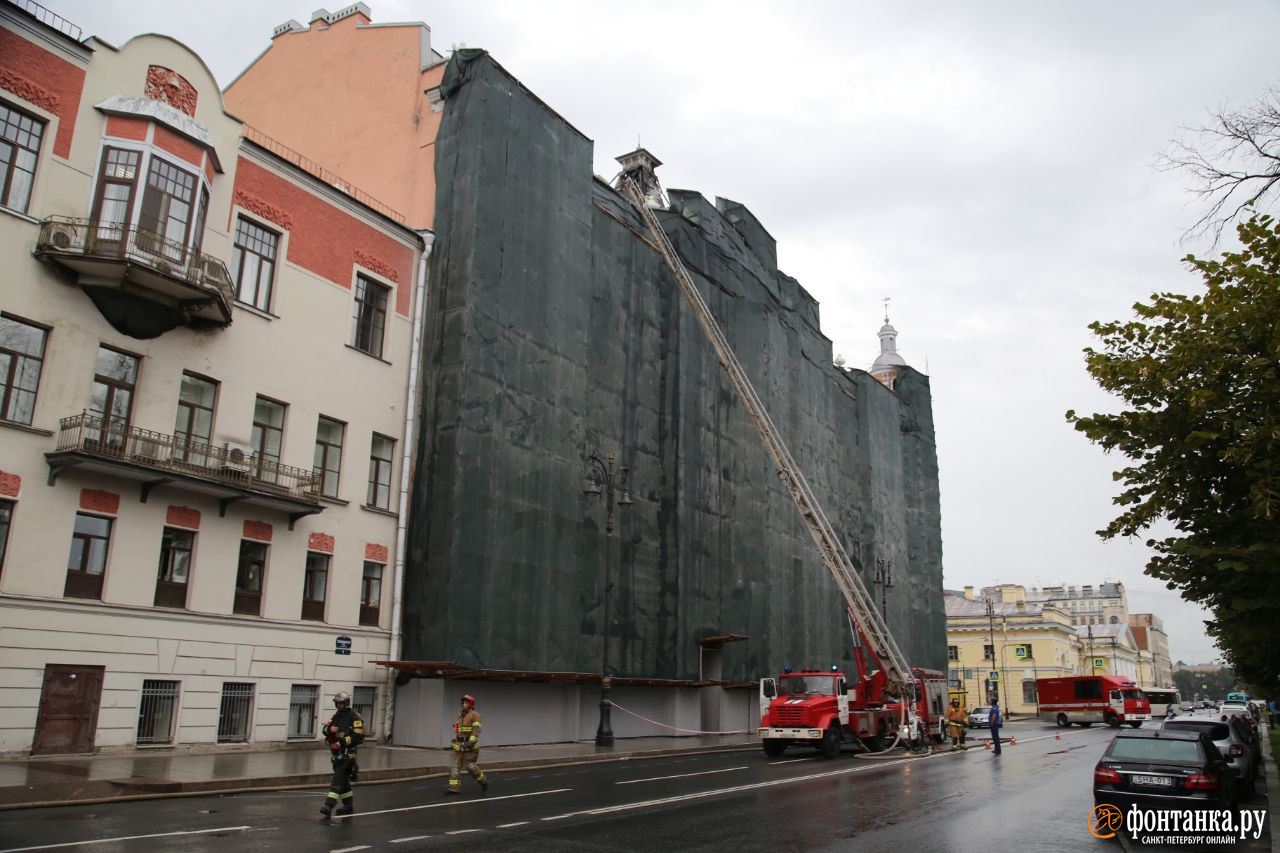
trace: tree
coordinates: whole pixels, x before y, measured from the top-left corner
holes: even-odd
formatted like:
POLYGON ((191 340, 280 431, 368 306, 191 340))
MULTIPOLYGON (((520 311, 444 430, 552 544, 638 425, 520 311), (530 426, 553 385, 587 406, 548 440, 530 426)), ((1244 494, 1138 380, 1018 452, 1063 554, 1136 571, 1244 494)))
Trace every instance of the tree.
POLYGON ((1216 247, 1225 228, 1242 217, 1271 209, 1280 199, 1280 88, 1270 87, 1257 104, 1238 110, 1219 109, 1210 113, 1210 122, 1205 126, 1183 129, 1183 137, 1172 142, 1169 150, 1157 158, 1157 167, 1165 171, 1187 172, 1193 182, 1190 191, 1206 202, 1206 212, 1188 229, 1191 236, 1210 233, 1216 247))
POLYGON ((1136 535, 1165 520, 1176 533, 1147 541, 1154 552, 1144 571, 1208 607, 1215 618, 1205 624, 1240 678, 1266 688, 1280 688, 1280 641, 1280 396, 1280 229, 1270 216, 1257 216, 1237 227, 1243 249, 1210 261, 1188 256, 1185 263, 1203 278, 1203 294, 1159 293, 1134 306, 1136 320, 1090 324, 1102 346, 1085 350, 1087 370, 1101 388, 1119 397, 1127 407, 1116 414, 1066 415, 1068 422, 1106 452, 1119 451, 1130 463, 1112 475, 1123 487, 1113 502, 1124 509, 1099 535, 1105 539, 1136 535))

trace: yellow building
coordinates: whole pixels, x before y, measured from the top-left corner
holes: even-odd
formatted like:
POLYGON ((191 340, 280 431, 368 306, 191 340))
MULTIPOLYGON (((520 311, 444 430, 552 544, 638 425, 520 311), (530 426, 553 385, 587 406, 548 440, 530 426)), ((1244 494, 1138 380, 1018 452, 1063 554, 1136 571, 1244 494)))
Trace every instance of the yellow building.
POLYGON ((1006 714, 1028 715, 1037 713, 1035 679, 1081 673, 1081 642, 1070 615, 1046 602, 1028 602, 1019 596, 1020 587, 1005 584, 984 600, 975 597, 970 587, 963 594, 947 592, 944 599, 946 607, 950 688, 965 690, 967 707, 989 705, 998 686, 1000 703, 1006 714))

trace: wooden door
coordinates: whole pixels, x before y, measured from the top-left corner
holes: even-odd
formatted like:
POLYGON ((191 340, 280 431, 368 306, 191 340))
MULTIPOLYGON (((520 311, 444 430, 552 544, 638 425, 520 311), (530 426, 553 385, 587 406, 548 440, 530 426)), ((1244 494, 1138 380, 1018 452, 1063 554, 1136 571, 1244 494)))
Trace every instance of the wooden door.
POLYGON ((46 664, 43 684, 32 754, 83 753, 93 751, 104 672, 104 667, 46 664))

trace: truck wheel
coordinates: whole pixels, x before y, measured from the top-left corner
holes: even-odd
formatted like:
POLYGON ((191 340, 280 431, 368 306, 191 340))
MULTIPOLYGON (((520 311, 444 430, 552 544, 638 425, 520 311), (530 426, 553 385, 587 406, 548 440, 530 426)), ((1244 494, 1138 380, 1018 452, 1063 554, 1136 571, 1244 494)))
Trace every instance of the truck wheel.
POLYGON ((769 757, 778 757, 783 754, 788 744, 785 740, 774 738, 762 740, 764 753, 769 757))
POLYGON ((836 725, 832 725, 824 733, 819 745, 819 749, 823 757, 829 759, 834 758, 840 753, 840 736, 836 725))
POLYGON ((1070 721, 1065 713, 1059 713, 1056 718, 1056 725, 1061 728, 1066 728, 1070 726, 1070 721))
POLYGON ((1119 728, 1121 722, 1118 716, 1113 713, 1106 714, 1105 721, 1106 725, 1113 728, 1119 728))

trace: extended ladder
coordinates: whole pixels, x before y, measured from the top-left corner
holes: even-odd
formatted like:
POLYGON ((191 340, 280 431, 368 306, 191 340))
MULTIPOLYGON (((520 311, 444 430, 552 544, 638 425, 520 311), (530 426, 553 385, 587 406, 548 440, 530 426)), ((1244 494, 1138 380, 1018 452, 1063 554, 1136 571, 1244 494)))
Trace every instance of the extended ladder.
POLYGON ((909 690, 914 681, 910 666, 889 631, 810 487, 790 453, 705 301, 635 182, 624 174, 621 183, 622 191, 640 214, 651 232, 657 248, 663 256, 748 415, 758 432, 788 493, 795 504, 828 569, 840 588, 849 607, 888 670, 887 675, 901 684, 905 694, 902 698, 914 720, 914 707, 909 690))

